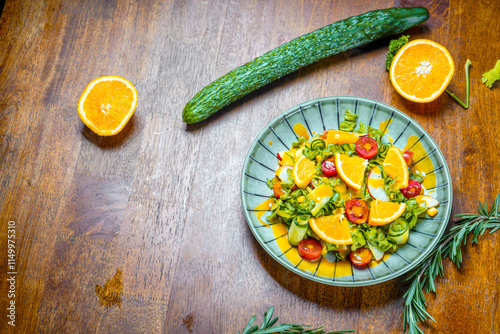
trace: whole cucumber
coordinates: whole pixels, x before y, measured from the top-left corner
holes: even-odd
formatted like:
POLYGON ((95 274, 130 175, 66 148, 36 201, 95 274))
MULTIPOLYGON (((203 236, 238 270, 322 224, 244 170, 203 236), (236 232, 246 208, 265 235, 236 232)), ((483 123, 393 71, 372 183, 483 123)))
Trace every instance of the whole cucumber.
POLYGON ((183 121, 190 124, 202 121, 218 111, 225 106, 261 87, 283 76, 319 60, 327 57, 368 43, 388 36, 400 33, 411 27, 426 21, 430 17, 427 9, 423 7, 417 7, 401 8, 395 7, 386 9, 376 10, 342 20, 331 24, 295 39, 278 47, 231 71, 211 83, 195 95, 186 105, 183 111, 183 121))

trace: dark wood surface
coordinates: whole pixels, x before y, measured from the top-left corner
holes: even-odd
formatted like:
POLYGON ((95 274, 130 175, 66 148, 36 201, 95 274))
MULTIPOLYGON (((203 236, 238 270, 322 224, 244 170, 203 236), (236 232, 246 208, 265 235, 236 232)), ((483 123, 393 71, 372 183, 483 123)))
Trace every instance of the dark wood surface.
MULTIPOLYGON (((478 200, 492 200, 500 190, 500 85, 490 90, 480 82, 481 74, 493 67, 500 54, 500 2, 496 0, 468 1, 259 1, 107 1, 7 0, 0 21, 0 258, 0 332, 85 333, 237 333, 255 313, 260 323, 263 312, 272 306, 282 321, 325 326, 328 330, 355 329, 360 333, 402 333, 402 296, 406 288, 400 279, 369 287, 349 288, 326 286, 304 279, 282 267, 263 250, 247 227, 240 201, 240 173, 249 145, 264 126, 284 110, 305 101, 326 96, 351 95, 374 99, 398 108, 416 120, 429 132, 445 155, 453 180, 453 213, 474 211, 478 200), (456 63, 456 73, 449 88, 463 98, 465 94, 464 62, 471 59, 471 107, 466 111, 444 94, 434 103, 420 105, 406 101, 393 90, 384 67, 388 39, 343 53, 304 68, 242 99, 203 123, 187 127, 180 118, 184 105, 195 93, 217 77, 283 43, 335 21, 373 9, 417 5, 427 6, 431 15, 426 23, 409 31, 412 38, 427 38, 447 46, 456 63), (140 100, 134 117, 120 134, 106 138, 95 135, 80 121, 75 106, 85 86, 94 78, 111 74, 124 76, 136 85, 140 100), (8 326, 7 233, 9 220, 16 223, 16 328, 8 326), (95 285, 102 286, 120 269, 124 273, 121 308, 100 306, 95 285)), ((466 246, 461 270, 445 260, 445 277, 437 280, 438 296, 428 295, 429 310, 437 322, 422 324, 427 333, 500 333, 500 234, 481 237, 478 245, 466 246)))

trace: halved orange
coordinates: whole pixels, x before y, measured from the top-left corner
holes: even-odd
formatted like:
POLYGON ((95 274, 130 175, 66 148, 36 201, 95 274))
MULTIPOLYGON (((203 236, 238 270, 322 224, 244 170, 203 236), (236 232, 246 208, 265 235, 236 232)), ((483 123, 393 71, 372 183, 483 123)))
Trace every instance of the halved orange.
POLYGON ((292 171, 293 179, 296 185, 301 189, 305 189, 310 182, 311 182, 313 178, 316 173, 315 163, 302 155, 299 158, 295 164, 292 171))
POLYGON ((399 148, 392 146, 388 151, 386 155, 385 159, 382 165, 384 170, 387 174, 390 177, 395 181, 391 188, 395 189, 395 190, 404 188, 408 186, 409 180, 409 173, 407 165, 403 156, 403 152, 399 148))
POLYGON ((78 103, 78 113, 82 121, 94 132, 102 136, 109 136, 119 133, 124 127, 134 113, 137 105, 138 98, 138 94, 136 89, 132 83, 126 79, 118 76, 104 76, 93 80, 87 86, 81 96, 78 103))
POLYGON ((348 245, 353 243, 350 232, 350 229, 347 220, 343 214, 333 214, 335 215, 323 216, 316 218, 311 218, 309 221, 309 225, 314 232, 323 240, 337 245, 348 245))
POLYGON ((405 212, 406 208, 406 204, 404 203, 389 202, 387 201, 376 200, 371 202, 370 209, 368 224, 375 226, 379 226, 384 225, 390 223, 398 218, 405 212))
POLYGON ((368 161, 360 157, 356 156, 350 157, 344 154, 336 153, 335 158, 335 164, 338 174, 345 183, 352 188, 356 190, 360 190, 363 184, 364 174, 368 161))
POLYGON ((439 44, 426 39, 420 39, 409 42, 398 51, 391 64, 390 71, 390 76, 391 82, 395 89, 404 97, 412 101, 421 103, 433 101, 443 93, 451 80, 454 73, 454 63, 450 54, 446 48, 439 44))

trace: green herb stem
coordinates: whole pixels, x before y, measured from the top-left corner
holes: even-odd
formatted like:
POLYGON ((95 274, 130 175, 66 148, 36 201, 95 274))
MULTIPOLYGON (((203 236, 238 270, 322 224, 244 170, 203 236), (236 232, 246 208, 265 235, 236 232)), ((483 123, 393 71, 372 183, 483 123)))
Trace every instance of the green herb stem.
POLYGON ((464 108, 468 110, 469 104, 470 91, 469 86, 469 68, 471 64, 471 62, 468 58, 465 64, 466 84, 466 102, 464 103, 453 93, 447 89, 444 91, 449 95, 464 108))

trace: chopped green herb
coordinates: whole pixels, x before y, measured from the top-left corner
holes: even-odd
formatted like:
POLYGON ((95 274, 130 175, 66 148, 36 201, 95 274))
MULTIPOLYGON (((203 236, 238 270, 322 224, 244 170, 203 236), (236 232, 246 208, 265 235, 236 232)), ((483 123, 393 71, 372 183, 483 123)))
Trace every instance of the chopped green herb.
POLYGON ((287 324, 279 324, 275 325, 278 320, 278 317, 272 318, 274 307, 270 307, 270 309, 264 313, 264 318, 259 330, 259 325, 254 325, 255 320, 255 316, 252 317, 245 328, 241 333, 244 334, 279 334, 277 333, 286 334, 336 334, 349 333, 356 332, 353 330, 340 331, 328 332, 324 332, 323 327, 313 328, 305 328, 308 327, 312 327, 309 325, 287 324))
POLYGON ((392 40, 390 42, 389 47, 389 51, 386 57, 386 61, 385 66, 387 71, 391 70, 390 69, 391 64, 394 58, 397 53, 401 48, 402 47, 409 42, 409 35, 404 35, 399 38, 400 39, 392 40))
POLYGON ((358 116, 350 111, 351 110, 347 109, 344 116, 344 121, 341 122, 339 128, 342 131, 350 132, 354 131, 354 130, 356 126, 356 120, 358 116))
POLYGON ((494 68, 484 73, 482 77, 482 81, 488 88, 492 88, 493 85, 495 81, 500 80, 500 58, 499 61, 498 59, 494 68))

